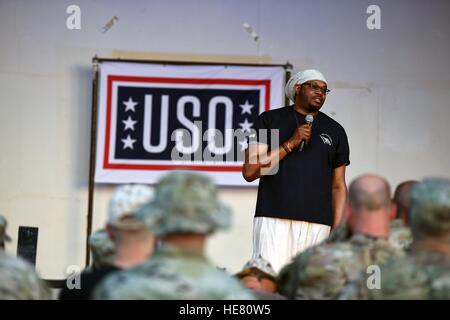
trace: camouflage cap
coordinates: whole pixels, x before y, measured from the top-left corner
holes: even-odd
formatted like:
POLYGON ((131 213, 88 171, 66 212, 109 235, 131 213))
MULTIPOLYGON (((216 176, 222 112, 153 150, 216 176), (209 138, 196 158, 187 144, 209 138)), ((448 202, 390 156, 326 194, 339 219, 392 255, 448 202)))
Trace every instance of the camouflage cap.
POLYGON ((137 184, 135 185, 130 184, 126 185, 123 185, 117 188, 113 194, 109 204, 108 219, 108 224, 114 227, 122 229, 138 229, 143 227, 143 223, 136 218, 137 210, 144 204, 151 201, 152 191, 148 186, 137 184))
POLYGON ((144 221, 145 225, 157 235, 161 236, 176 233, 188 233, 207 234, 219 229, 224 229, 229 227, 231 222, 231 210, 218 200, 216 187, 210 179, 204 175, 190 171, 174 171, 161 179, 156 187, 154 200, 142 207, 138 214, 139 218, 144 221))
POLYGON ((256 258, 254 258, 248 261, 243 267, 242 271, 236 275, 238 276, 243 272, 246 270, 251 268, 255 268, 269 275, 274 278, 276 277, 276 273, 272 266, 270 262, 266 260, 260 255, 256 258))
POLYGON ((102 265, 107 265, 112 264, 115 256, 115 248, 114 244, 109 237, 107 233, 104 229, 100 229, 95 232, 89 236, 89 244, 91 251, 93 259, 93 264, 95 268, 102 265))
POLYGON ((11 240, 10 236, 6 233, 7 222, 6 218, 2 215, 0 215, 0 242, 7 242, 11 241, 11 240))
POLYGON ((427 178, 414 186, 411 191, 411 198, 412 202, 411 211, 411 224, 414 233, 418 231, 423 233, 439 235, 450 232, 450 180, 441 178, 427 178))

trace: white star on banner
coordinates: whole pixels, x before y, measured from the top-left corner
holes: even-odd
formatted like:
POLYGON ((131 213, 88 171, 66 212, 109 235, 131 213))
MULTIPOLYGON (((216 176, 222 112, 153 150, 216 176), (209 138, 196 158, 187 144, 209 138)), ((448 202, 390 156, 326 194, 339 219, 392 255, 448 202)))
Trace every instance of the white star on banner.
POLYGON ((250 131, 250 129, 253 125, 253 123, 247 121, 249 120, 245 119, 243 123, 239 123, 239 127, 240 125, 241 127, 243 131, 243 132, 250 131))
POLYGON ((124 130, 131 129, 132 131, 136 130, 134 128, 134 126, 137 122, 138 121, 134 121, 131 117, 130 115, 127 120, 122 120, 122 121, 125 125, 125 126, 124 130))
POLYGON ((248 145, 247 141, 246 140, 245 138, 244 140, 240 141, 239 142, 240 146, 241 144, 241 151, 245 151, 247 149, 248 145))
POLYGON ((246 113, 251 114, 251 109, 255 106, 250 104, 249 103, 247 99, 245 102, 245 104, 240 104, 240 106, 242 109, 241 114, 245 114, 246 113))
POLYGON ((133 150, 134 149, 133 145, 136 141, 135 139, 131 139, 130 135, 128 135, 126 139, 121 139, 121 140, 124 144, 123 149, 125 149, 129 148, 133 150))
POLYGON ((128 101, 124 102, 121 102, 126 106, 125 111, 125 112, 129 110, 133 111, 134 113, 135 111, 135 107, 138 103, 133 101, 131 97, 129 97, 128 101))

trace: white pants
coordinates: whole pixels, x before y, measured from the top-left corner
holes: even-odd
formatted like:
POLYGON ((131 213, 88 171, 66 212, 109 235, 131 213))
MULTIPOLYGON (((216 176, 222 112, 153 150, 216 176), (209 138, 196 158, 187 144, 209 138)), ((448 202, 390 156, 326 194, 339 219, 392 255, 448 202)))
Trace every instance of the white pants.
POLYGON ((270 262, 277 274, 285 264, 289 263, 291 259, 299 253, 314 245, 318 244, 327 238, 330 232, 330 226, 326 225, 294 220, 264 217, 255 217, 253 224, 253 251, 252 258, 256 258, 260 255, 266 260, 270 262))

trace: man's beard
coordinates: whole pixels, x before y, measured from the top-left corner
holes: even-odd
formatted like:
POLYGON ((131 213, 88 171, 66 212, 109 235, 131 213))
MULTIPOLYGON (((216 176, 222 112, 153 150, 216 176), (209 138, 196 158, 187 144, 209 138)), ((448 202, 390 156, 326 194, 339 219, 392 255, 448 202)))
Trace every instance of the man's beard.
POLYGON ((306 104, 306 109, 310 112, 316 112, 320 110, 324 103, 324 101, 318 104, 315 102, 313 102, 313 99, 315 98, 308 98, 308 102, 306 104))

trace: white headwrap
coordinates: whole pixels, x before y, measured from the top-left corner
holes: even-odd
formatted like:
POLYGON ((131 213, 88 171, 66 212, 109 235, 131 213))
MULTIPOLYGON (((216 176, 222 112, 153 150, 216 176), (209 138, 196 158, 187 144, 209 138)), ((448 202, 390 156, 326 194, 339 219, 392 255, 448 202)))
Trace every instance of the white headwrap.
POLYGON ((290 78, 285 87, 285 93, 288 98, 292 101, 294 101, 295 91, 295 85, 298 84, 302 84, 308 81, 313 80, 319 80, 325 82, 327 85, 327 82, 325 78, 321 72, 317 70, 313 69, 309 69, 297 73, 290 78))

